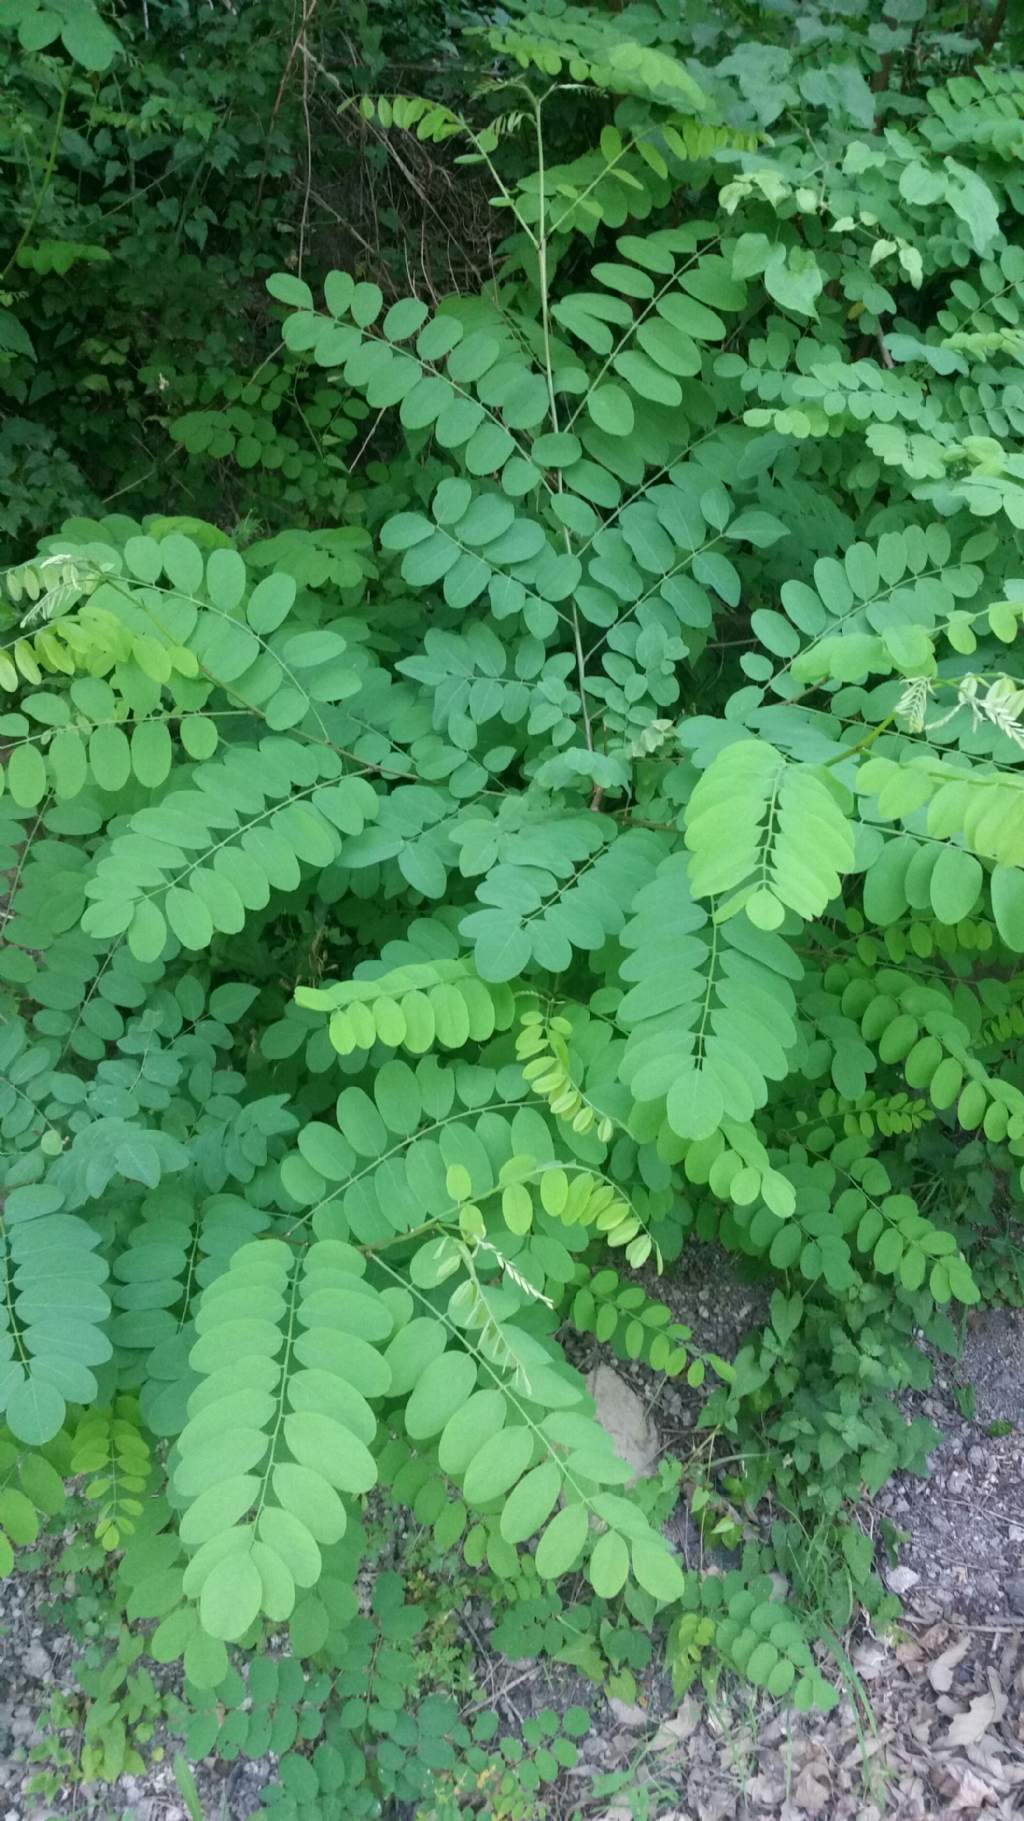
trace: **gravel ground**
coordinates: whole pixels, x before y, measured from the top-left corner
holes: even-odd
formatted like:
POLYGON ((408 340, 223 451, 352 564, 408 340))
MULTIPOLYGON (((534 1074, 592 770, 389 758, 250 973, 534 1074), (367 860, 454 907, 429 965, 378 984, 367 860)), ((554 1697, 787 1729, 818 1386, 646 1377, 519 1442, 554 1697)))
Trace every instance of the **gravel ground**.
MULTIPOLYGON (((797 1716, 741 1690, 717 1711, 687 1700, 676 1710, 663 1677, 650 1680, 636 1709, 594 1700, 593 1691, 548 1669, 537 1677, 535 1702, 521 1685, 513 1691, 518 1713, 558 1701, 581 1701, 595 1712, 595 1730, 585 1743, 578 1777, 631 1771, 646 1794, 649 1821, 921 1821, 963 1817, 968 1821, 1009 1821, 1024 1814, 1024 1311, 992 1311, 974 1320, 959 1362, 936 1358, 932 1389, 906 1398, 907 1415, 924 1414, 944 1433, 927 1478, 898 1474, 873 1504, 907 1538, 889 1582, 904 1600, 905 1617, 893 1637, 880 1639, 863 1630, 849 1640, 853 1673, 845 1697, 830 1715, 797 1716)), ((759 1288, 735 1284, 714 1248, 702 1247, 679 1283, 649 1283, 710 1350, 729 1356, 763 1315, 759 1288)), ((639 1395, 660 1427, 661 1442, 688 1454, 696 1399, 685 1386, 667 1385, 654 1400, 643 1368, 615 1361, 615 1369, 639 1395)), ((599 1821, 634 1821, 624 1795, 603 1809, 599 1821)), ((677 1513, 670 1532, 686 1556, 694 1528, 677 1513)))
POLYGON ((976 1624, 1024 1618, 1024 1313, 999 1311, 978 1319, 959 1362, 938 1364, 931 1392, 913 1399, 913 1407, 932 1420, 944 1435, 933 1455, 927 1481, 901 1475, 882 1488, 874 1508, 909 1535, 891 1582, 912 1611, 923 1617, 976 1624), (975 1415, 968 1421, 962 1411, 964 1386, 975 1393, 975 1415))
POLYGON ((1024 1317, 1020 1310, 998 1309, 980 1312, 971 1323, 957 1371, 958 1380, 970 1385, 975 1393, 977 1419, 983 1423, 1005 1420, 1024 1425, 1024 1317))
MULTIPOLYGON (((607 1702, 585 1681, 553 1665, 512 1665, 484 1654, 478 1660, 479 1681, 512 1727, 543 1707, 582 1703, 594 1714, 595 1727, 557 1799, 560 1818, 584 1802, 588 1821, 633 1821, 625 1793, 594 1800, 594 1779, 624 1776, 643 1799, 647 1821, 937 1821, 948 1816, 1008 1821, 1024 1811, 1024 1313, 995 1310, 974 1321, 960 1362, 937 1361, 934 1386, 907 1399, 908 1413, 926 1414, 944 1434, 926 1480, 900 1474, 880 1492, 873 1509, 907 1536, 890 1583, 904 1600, 905 1620, 893 1638, 854 1637, 849 1695, 828 1717, 791 1715, 743 1690, 713 1712, 687 1699, 677 1708, 665 1677, 651 1677, 636 1708, 607 1702)), ((112 1786, 66 1788, 46 1803, 24 1793, 39 1711, 54 1687, 72 1693, 74 1643, 43 1617, 53 1586, 40 1574, 0 1583, 0 1821, 188 1821, 169 1758, 112 1786)), ((764 1314, 761 1287, 738 1284, 717 1249, 703 1245, 688 1252, 685 1275, 646 1283, 706 1349, 729 1357, 764 1314)), ((643 1401, 649 1451, 689 1453, 701 1395, 615 1360, 611 1368, 643 1401)), ((244 1821, 257 1810, 268 1765, 196 1766, 205 1821, 244 1821)), ((583 1342, 575 1355, 584 1370, 610 1363, 604 1350, 583 1342)), ((692 1559, 693 1529, 681 1512, 671 1534, 692 1559)))

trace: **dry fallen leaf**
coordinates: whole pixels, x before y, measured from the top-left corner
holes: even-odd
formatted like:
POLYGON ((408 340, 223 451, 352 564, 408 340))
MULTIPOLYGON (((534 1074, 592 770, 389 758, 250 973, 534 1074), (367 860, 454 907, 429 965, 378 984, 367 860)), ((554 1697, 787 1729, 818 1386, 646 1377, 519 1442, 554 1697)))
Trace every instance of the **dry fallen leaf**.
POLYGON ((947 1766, 938 1784, 944 1799, 942 1813, 953 1813, 968 1810, 976 1811, 997 1801, 997 1795, 991 1785, 984 1781, 964 1762, 947 1766))
POLYGON ((991 1692, 974 1697, 966 1711, 959 1714, 951 1721, 946 1737, 946 1743, 955 1746, 963 1746, 977 1743, 996 1717, 996 1701, 991 1692))
POLYGON ((773 1779, 769 1774, 759 1773, 748 1780, 745 1791, 748 1803, 763 1809, 777 1809, 785 1794, 785 1781, 781 1778, 773 1779))
POLYGON ((652 1749, 658 1752, 668 1752, 676 1750, 692 1736, 700 1721, 700 1710, 696 1702, 688 1701, 681 1705, 674 1716, 662 1723, 652 1742, 652 1749))
POLYGON ((903 1667, 912 1670, 916 1673, 920 1673, 926 1662, 927 1654, 916 1639, 903 1639, 896 1645, 894 1654, 897 1662, 903 1667))
POLYGON ((928 1678, 933 1689, 938 1693, 948 1693, 953 1684, 953 1671, 967 1653, 972 1642, 968 1635, 949 1648, 933 1661, 928 1670, 928 1678))
POLYGON ((633 1470, 637 1477, 646 1476, 653 1470, 659 1450, 657 1429, 649 1417, 639 1396, 625 1380, 609 1366, 601 1364, 587 1376, 587 1388, 594 1401, 598 1420, 612 1439, 616 1452, 633 1470))
POLYGON ((989 1667, 986 1673, 989 1686, 995 1705, 995 1712, 994 1717, 996 1721, 1001 1720, 1006 1712, 1007 1704, 1007 1698, 999 1677, 995 1670, 989 1667))
POLYGON ((648 1725, 650 1717, 644 1709, 636 1705, 625 1702, 614 1696, 609 1696, 608 1704, 615 1719, 621 1726, 632 1729, 638 1729, 648 1725))
POLYGON ((824 1766, 820 1761, 805 1767, 796 1781, 793 1791, 794 1804, 812 1817, 823 1813, 827 1804, 830 1800, 830 1792, 827 1782, 819 1781, 815 1773, 820 1771, 823 1776, 827 1774, 824 1766))

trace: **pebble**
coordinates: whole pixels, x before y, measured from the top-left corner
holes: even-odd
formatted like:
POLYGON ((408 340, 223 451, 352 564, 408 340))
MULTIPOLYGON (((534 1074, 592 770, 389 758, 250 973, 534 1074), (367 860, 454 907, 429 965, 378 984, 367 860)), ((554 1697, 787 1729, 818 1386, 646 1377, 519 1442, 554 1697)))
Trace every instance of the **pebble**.
POLYGON ((52 1674, 52 1660, 50 1654, 40 1642, 34 1641, 28 1646, 22 1657, 22 1666, 27 1676, 35 1680, 45 1680, 52 1674))
POLYGON ((886 1582, 890 1590, 901 1597, 911 1591, 919 1583, 920 1575, 909 1567, 899 1566, 889 1571, 886 1575, 886 1582))
POLYGON ((10 1720, 10 1735, 15 1745, 32 1742, 37 1730, 35 1715, 35 1704, 20 1706, 14 1710, 10 1720))

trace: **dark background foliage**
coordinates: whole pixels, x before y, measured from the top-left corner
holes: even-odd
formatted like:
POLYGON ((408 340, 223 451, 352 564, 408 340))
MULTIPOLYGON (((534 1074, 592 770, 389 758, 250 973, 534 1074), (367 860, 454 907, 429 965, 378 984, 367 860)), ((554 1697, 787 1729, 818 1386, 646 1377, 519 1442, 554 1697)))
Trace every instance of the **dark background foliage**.
POLYGON ((443 95, 463 80, 446 8, 430 0, 411 6, 324 0, 290 10, 267 0, 153 0, 105 10, 120 43, 86 40, 86 63, 71 56, 60 37, 27 56, 11 8, 0 27, 0 555, 9 560, 63 514, 109 507, 138 514, 173 496, 182 510, 223 521, 292 522, 338 512, 344 495, 342 450, 357 434, 349 419, 337 425, 317 401, 300 413, 293 396, 293 366, 275 354, 264 278, 285 267, 317 281, 332 265, 374 275, 392 290, 446 291, 486 271, 489 259, 486 199, 462 174, 457 182, 436 149, 413 146, 394 161, 384 135, 345 104, 352 95, 403 84, 443 95), (183 439, 174 424, 195 411, 225 414, 183 439))
MULTIPOLYGON (((386 133, 352 104, 361 93, 409 91, 469 106, 479 122, 496 110, 480 91, 494 67, 493 52, 471 35, 487 10, 429 0, 233 0, 108 0, 100 11, 112 30, 54 32, 64 14, 39 8, 36 0, 11 0, 0 18, 0 561, 23 556, 66 513, 115 508, 137 516, 158 506, 256 529, 342 518, 349 461, 374 447, 371 431, 325 391, 296 384, 296 361, 276 344, 263 278, 285 267, 317 284, 332 266, 378 281, 388 296, 476 291, 494 269, 494 218, 481 174, 455 168, 448 148, 386 133)), ((1013 45, 1014 7, 891 0, 883 25, 911 28, 901 69, 876 56, 875 88, 888 88, 891 116, 916 112, 923 85, 973 65, 979 46, 1013 45)), ((704 0, 682 8, 662 0, 630 8, 631 30, 713 61, 749 31, 787 44, 803 35, 808 53, 884 29, 874 6, 846 8, 813 31, 796 6, 753 8, 704 0)), ((592 92, 565 96, 548 126, 551 160, 574 156, 591 142, 599 122, 592 92)), ((500 150, 503 167, 514 176, 529 167, 530 149, 512 132, 500 150)), ((60 0, 72 23, 91 14, 85 0, 60 0)))

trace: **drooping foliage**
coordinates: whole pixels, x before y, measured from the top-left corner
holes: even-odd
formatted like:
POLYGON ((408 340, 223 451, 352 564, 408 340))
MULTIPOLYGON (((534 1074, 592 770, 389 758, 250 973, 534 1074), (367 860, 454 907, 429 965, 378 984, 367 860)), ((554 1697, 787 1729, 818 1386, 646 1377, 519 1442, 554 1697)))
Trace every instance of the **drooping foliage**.
POLYGON ((402 1589, 359 1610, 360 1504, 374 1488, 502 1588, 509 1655, 529 1636, 574 1662, 558 1581, 575 1569, 602 1622, 617 1603, 645 1630, 664 1622, 679 1687, 712 1658, 805 1707, 834 1699, 805 1614, 793 1537, 808 1521, 827 1525, 847 1572, 826 1617, 841 1626, 854 1601, 892 1613, 848 1506, 900 1465, 920 1468, 933 1436, 901 1416, 893 1394, 927 1375, 917 1336, 952 1349, 963 1310, 1012 1286, 1024 1127, 1017 1040, 1024 1025, 1024 680, 1014 651, 1024 609, 1020 456, 1024 78, 1000 53, 1001 11, 955 31, 906 0, 882 17, 772 8, 741 29, 727 9, 636 6, 611 14, 551 2, 466 35, 489 79, 466 112, 415 93, 364 96, 360 117, 400 143, 438 145, 495 198, 496 276, 474 293, 392 298, 364 271, 276 272, 267 285, 297 389, 373 425, 371 456, 341 478, 339 521, 245 541, 197 518, 74 516, 6 574, 2 834, 9 877, 2 1068, 7 1306, 0 1399, 14 1449, 54 1450, 87 1408, 107 1413, 77 1446, 140 1481, 103 1517, 133 1620, 158 1620, 151 1650, 230 1708, 228 1643, 255 1653, 278 1626, 335 1692, 320 1762, 299 1757, 272 1813, 358 1814, 423 1793, 404 1766, 458 1725, 456 1710, 404 1713, 402 1589), (720 1241, 771 1284, 770 1325, 719 1371, 702 1419, 744 1463, 701 1495, 775 1506, 775 1528, 723 1580, 686 1576, 596 1418, 565 1336, 592 1333, 659 1372, 705 1371, 649 1279, 683 1269, 690 1238, 720 1241), (362 1752, 375 1621, 394 1662, 369 1730, 396 1749, 362 1752), (795 1583, 785 1606, 766 1573, 781 1560, 795 1583))

